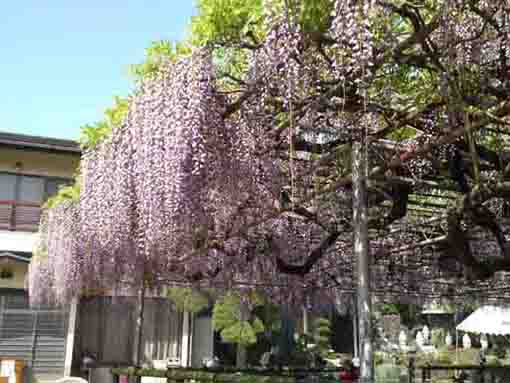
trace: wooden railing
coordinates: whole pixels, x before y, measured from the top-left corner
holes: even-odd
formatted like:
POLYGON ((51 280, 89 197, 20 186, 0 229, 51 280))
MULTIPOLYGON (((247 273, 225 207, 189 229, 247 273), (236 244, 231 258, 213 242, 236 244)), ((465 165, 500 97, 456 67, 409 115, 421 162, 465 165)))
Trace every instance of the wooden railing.
POLYGON ((0 230, 23 231, 33 232, 37 231, 41 213, 41 204, 21 201, 5 200, 0 200, 0 230))

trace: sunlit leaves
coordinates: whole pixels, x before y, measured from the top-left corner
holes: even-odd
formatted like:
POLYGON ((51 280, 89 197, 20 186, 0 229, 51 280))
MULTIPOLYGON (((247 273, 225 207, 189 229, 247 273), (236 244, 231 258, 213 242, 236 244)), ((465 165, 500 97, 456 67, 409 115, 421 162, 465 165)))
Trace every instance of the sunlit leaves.
POLYGON ((107 138, 111 133, 114 127, 121 125, 128 112, 129 104, 129 98, 114 97, 114 105, 113 105, 105 110, 105 116, 104 120, 91 124, 86 124, 80 128, 80 144, 83 150, 92 149, 96 147, 101 142, 107 138))
POLYGON ((263 0, 199 0, 197 3, 199 14, 192 19, 192 37, 194 45, 204 45, 209 43, 222 42, 234 43, 244 41, 253 43, 253 39, 250 35, 256 38, 260 35, 263 10, 263 0))
POLYGON ((187 56, 191 53, 191 47, 186 41, 182 42, 176 42, 174 43, 168 40, 160 40, 158 41, 154 41, 145 51, 145 58, 143 62, 139 64, 134 64, 130 66, 130 72, 137 80, 141 80, 158 72, 164 62, 168 60, 174 62, 187 56))
POLYGON ((326 33, 330 27, 331 17, 334 7, 334 0, 303 0, 301 5, 301 9, 299 11, 299 20, 303 30, 306 33, 326 33))
POLYGON ((48 199, 45 204, 44 208, 49 209, 56 207, 59 204, 66 201, 70 201, 74 203, 78 203, 80 195, 80 187, 79 183, 75 183, 75 184, 67 186, 61 187, 58 191, 56 195, 48 199))
POLYGON ((167 290, 167 295, 170 300, 175 304, 178 310, 185 312, 197 313, 206 308, 210 305, 209 299, 202 293, 193 289, 189 288, 178 288, 174 287, 167 290))
POLYGON ((241 319, 241 301, 239 295, 233 293, 229 293, 217 301, 213 310, 213 326, 216 331, 220 331, 221 336, 224 341, 229 342, 238 343, 244 345, 249 345, 256 342, 256 334, 265 331, 265 327, 263 323, 260 319, 255 317, 251 320, 245 318, 241 319))

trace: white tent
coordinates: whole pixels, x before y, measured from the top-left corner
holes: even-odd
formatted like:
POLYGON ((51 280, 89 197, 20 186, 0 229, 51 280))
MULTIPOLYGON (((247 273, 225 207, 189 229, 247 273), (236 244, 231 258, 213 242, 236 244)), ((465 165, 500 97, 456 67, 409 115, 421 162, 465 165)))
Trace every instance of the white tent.
POLYGON ((455 330, 480 334, 499 335, 510 335, 510 307, 484 306, 476 310, 456 327, 455 330))

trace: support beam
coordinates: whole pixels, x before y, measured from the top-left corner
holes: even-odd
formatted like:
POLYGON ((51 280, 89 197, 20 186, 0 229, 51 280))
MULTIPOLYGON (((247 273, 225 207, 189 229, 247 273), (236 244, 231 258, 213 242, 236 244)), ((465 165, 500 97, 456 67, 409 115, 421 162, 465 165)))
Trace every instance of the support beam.
POLYGON ((191 335, 191 330, 190 321, 191 323, 190 313, 186 311, 183 313, 182 332, 181 356, 181 367, 190 367, 191 335))
POLYGON ((143 285, 140 289, 138 294, 137 311, 136 331, 134 352, 133 361, 135 367, 140 367, 143 357, 143 327, 144 317, 145 295, 145 282, 143 282, 143 285))
POLYGON ((306 305, 304 305, 302 310, 303 318, 303 334, 306 336, 310 335, 309 334, 309 318, 308 311, 306 307, 306 305))
POLYGON ((353 295, 353 303, 356 307, 352 312, 353 335, 353 345, 354 351, 353 349, 354 358, 360 359, 359 358, 359 348, 358 329, 357 310, 357 301, 355 295, 353 295))
POLYGON ((360 383, 374 383, 373 346, 371 336, 372 332, 371 319, 372 314, 371 307, 370 281, 368 237, 368 219, 367 176, 366 148, 363 138, 360 142, 355 142, 352 149, 353 175, 353 191, 354 255, 356 260, 357 290, 357 304, 359 327, 360 365, 360 383))
POLYGON ((74 341, 76 329, 76 325, 78 302, 78 298, 73 298, 73 299, 70 305, 69 315, 69 319, 67 333, 65 354, 64 371, 64 376, 71 376, 71 372, 73 356, 74 346, 74 341))

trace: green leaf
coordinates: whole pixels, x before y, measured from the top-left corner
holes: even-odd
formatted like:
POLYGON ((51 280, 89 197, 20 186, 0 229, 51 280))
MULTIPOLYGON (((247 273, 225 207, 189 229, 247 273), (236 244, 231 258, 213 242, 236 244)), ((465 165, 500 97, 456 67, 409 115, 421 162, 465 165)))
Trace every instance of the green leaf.
POLYGON ((263 323, 259 318, 255 318, 252 324, 252 327, 255 334, 257 334, 265 331, 265 327, 263 323))
POLYGON ((185 311, 193 313, 197 313, 206 308, 210 305, 209 299, 205 296, 199 292, 189 288, 169 288, 167 291, 167 295, 169 299, 173 301, 177 308, 181 311, 185 311))
POLYGON ((213 326, 216 331, 220 331, 224 329, 232 326, 239 322, 240 316, 240 300, 238 296, 233 294, 229 294, 218 300, 214 306, 213 313, 213 326))
POLYGON ((237 343, 243 345, 250 345, 256 343, 256 334, 253 328, 249 322, 245 321, 239 321, 231 326, 224 329, 220 333, 223 340, 228 342, 237 343))

